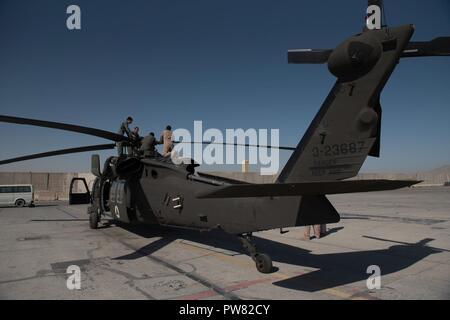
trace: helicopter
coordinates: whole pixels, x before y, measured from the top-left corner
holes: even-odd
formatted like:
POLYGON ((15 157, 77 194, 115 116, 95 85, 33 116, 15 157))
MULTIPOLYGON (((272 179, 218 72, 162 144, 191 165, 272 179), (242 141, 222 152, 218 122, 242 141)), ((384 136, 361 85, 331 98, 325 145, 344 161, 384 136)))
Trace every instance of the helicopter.
MULTIPOLYGON (((370 28, 367 23, 363 31, 346 39, 334 49, 292 49, 287 52, 288 64, 326 64, 336 81, 321 107, 296 147, 277 147, 294 151, 274 183, 255 184, 200 172, 196 169, 199 165, 193 160, 176 163, 167 158, 158 156, 147 157, 133 153, 128 153, 121 157, 112 156, 106 159, 102 168, 98 153, 91 156, 91 172, 96 177, 89 197, 78 202, 88 204, 89 226, 95 230, 103 217, 124 223, 143 223, 207 231, 218 229, 238 237, 254 262, 259 272, 268 273, 273 272, 273 264, 269 255, 258 250, 251 239, 254 232, 300 226, 335 223, 341 218, 325 195, 390 190, 411 186, 420 182, 415 180, 347 180, 357 175, 366 158, 380 156, 382 111, 379 97, 396 66, 403 58, 450 55, 450 37, 442 37, 426 42, 410 41, 414 31, 414 25, 404 25, 393 27, 382 25, 378 28, 370 28)), ((0 165, 15 162, 72 153, 114 149, 118 141, 133 146, 136 142, 125 136, 99 129, 64 123, 0 115, 0 122, 37 126, 81 133, 106 139, 113 143, 57 150, 0 161, 0 165)), ((370 0, 367 7, 382 8, 382 2, 370 0)), ((202 141, 197 143, 209 144, 214 142, 202 141)), ((273 146, 256 146, 268 148, 273 146)))

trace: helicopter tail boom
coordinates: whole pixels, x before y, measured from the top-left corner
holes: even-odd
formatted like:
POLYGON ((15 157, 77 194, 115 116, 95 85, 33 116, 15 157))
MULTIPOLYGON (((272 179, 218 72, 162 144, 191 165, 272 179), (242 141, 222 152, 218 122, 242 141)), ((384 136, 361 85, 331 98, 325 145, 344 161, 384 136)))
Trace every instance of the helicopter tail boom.
POLYGON ((420 182, 415 180, 348 180, 344 181, 326 181, 295 183, 281 183, 263 184, 237 184, 220 187, 215 187, 211 190, 205 191, 197 194, 196 197, 205 199, 216 198, 231 198, 285 196, 322 196, 328 194, 338 194, 375 191, 392 190, 411 186, 420 182))

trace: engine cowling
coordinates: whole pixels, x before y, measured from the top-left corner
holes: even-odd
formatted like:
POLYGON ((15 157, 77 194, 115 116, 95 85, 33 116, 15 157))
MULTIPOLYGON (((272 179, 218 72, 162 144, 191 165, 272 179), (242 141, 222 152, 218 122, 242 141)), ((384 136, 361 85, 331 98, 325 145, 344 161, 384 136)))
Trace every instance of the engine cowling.
POLYGON ((115 170, 118 176, 123 178, 127 178, 139 172, 142 168, 142 164, 140 160, 137 158, 132 157, 121 160, 118 161, 115 167, 115 170))

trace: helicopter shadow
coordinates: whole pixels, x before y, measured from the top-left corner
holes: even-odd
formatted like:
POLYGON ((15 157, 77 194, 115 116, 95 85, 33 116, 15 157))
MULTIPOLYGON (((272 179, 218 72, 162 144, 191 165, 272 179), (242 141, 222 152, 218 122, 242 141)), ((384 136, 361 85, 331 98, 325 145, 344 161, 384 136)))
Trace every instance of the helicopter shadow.
MULTIPOLYGON (((259 251, 270 255, 274 263, 283 263, 295 266, 318 269, 313 271, 290 278, 274 282, 273 285, 285 288, 309 292, 313 292, 344 285, 367 279, 371 275, 365 272, 369 266, 376 265, 380 267, 381 275, 385 275, 397 272, 407 268, 430 255, 447 250, 430 247, 425 244, 435 239, 427 238, 411 244, 407 243, 396 244, 384 249, 345 252, 321 254, 315 254, 308 250, 287 244, 255 236, 253 240, 259 251)), ((120 227, 145 238, 161 238, 129 254, 114 259, 121 260, 128 260, 137 259, 151 254, 176 240, 190 241, 240 254, 248 255, 241 245, 237 237, 218 230, 201 233, 195 230, 175 229, 154 225, 149 226, 141 225, 119 225, 120 227)), ((394 242, 386 239, 374 238, 381 241, 394 242)))
MULTIPOLYGON (((382 276, 394 273, 407 268, 430 255, 435 253, 442 252, 442 250, 426 246, 427 243, 435 239, 427 238, 412 244, 397 244, 384 249, 323 254, 300 254, 295 258, 300 265, 311 268, 317 268, 317 270, 273 283, 274 285, 285 288, 299 290, 309 292, 313 292, 344 285, 365 280, 371 275, 367 273, 367 268, 372 265, 379 266, 382 276)), ((289 252, 279 252, 277 257, 274 256, 274 261, 278 258, 285 259, 279 255, 285 255, 289 252)), ((388 240, 379 239, 383 241, 390 241, 388 240)))
POLYGON ((18 207, 14 205, 2 205, 1 204, 0 209, 17 209, 15 210, 25 209, 30 208, 28 209, 37 208, 52 207, 56 207, 60 205, 58 204, 36 204, 32 205, 27 205, 22 207, 18 207))

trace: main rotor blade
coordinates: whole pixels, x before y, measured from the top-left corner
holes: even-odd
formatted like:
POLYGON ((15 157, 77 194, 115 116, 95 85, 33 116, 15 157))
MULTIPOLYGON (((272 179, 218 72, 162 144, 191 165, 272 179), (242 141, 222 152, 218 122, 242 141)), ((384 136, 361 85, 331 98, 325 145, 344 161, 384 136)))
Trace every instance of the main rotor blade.
POLYGON ((35 154, 18 157, 4 160, 0 160, 0 165, 23 161, 28 160, 41 158, 54 156, 59 155, 69 154, 83 152, 100 150, 104 150, 111 149, 115 148, 115 144, 101 144, 99 145, 95 145, 80 147, 64 149, 35 154))
POLYGON ((56 122, 47 121, 32 119, 0 115, 0 122, 20 124, 37 126, 63 130, 86 134, 103 138, 117 142, 122 141, 126 141, 129 139, 127 137, 111 132, 103 130, 87 127, 75 125, 56 122))
POLYGON ((273 149, 286 150, 290 150, 292 151, 296 149, 295 147, 277 146, 253 144, 247 144, 233 143, 221 142, 217 142, 211 141, 213 142, 205 141, 198 142, 184 141, 174 141, 174 143, 179 144, 177 143, 194 144, 202 144, 207 145, 211 144, 226 145, 242 146, 249 147, 264 148, 273 149))
POLYGON ((441 248, 434 247, 426 245, 429 242, 433 241, 435 239, 430 238, 426 238, 416 243, 411 243, 400 241, 393 240, 363 235, 362 237, 370 239, 382 241, 386 242, 390 242, 400 244, 411 246, 419 246, 426 247, 437 250, 441 251, 450 252, 450 250, 441 248))

